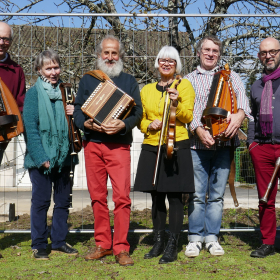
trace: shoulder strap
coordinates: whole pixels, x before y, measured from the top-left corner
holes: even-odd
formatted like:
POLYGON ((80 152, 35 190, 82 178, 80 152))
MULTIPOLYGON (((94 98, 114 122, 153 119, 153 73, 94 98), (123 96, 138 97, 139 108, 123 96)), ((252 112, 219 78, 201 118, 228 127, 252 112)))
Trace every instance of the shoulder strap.
POLYGON ((113 83, 113 82, 109 77, 109 76, 102 71, 100 70, 92 70, 87 72, 83 75, 89 74, 87 75, 90 75, 99 80, 102 82, 106 82, 104 81, 108 80, 113 83))

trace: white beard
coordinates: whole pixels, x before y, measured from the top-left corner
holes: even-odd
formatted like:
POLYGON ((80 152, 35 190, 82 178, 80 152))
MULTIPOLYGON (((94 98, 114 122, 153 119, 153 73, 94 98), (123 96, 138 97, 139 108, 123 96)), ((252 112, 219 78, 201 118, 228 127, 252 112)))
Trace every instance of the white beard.
POLYGON ((108 59, 104 60, 100 57, 98 57, 97 62, 97 68, 102 71, 106 74, 111 78, 113 78, 119 76, 119 75, 123 69, 123 62, 120 58, 118 61, 114 60, 113 61, 114 65, 110 67, 108 66, 107 66, 106 62, 110 61, 108 59))

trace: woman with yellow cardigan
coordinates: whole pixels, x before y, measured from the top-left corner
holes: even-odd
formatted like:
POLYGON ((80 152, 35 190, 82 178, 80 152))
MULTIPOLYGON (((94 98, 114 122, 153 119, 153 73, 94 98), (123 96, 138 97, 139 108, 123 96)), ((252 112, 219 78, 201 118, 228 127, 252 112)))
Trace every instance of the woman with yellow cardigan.
POLYGON ((188 80, 183 79, 176 89, 176 85, 175 75, 180 73, 182 67, 178 52, 174 47, 168 46, 164 46, 158 54, 155 63, 155 68, 159 71, 161 78, 159 82, 149 84, 143 87, 141 93, 141 97, 143 108, 143 116, 139 128, 145 134, 138 165, 137 173, 135 181, 134 190, 138 191, 151 193, 152 201, 152 216, 154 231, 154 246, 143 258, 148 259, 153 258, 163 254, 159 261, 160 264, 172 262, 177 259, 177 248, 179 235, 183 221, 183 207, 182 194, 194 192, 194 187, 193 168, 188 133, 186 124, 192 121, 195 95, 194 89, 188 80), (161 148, 161 155, 158 166, 158 172, 155 185, 153 187, 153 180, 157 154, 157 149, 162 125, 162 119, 166 94, 169 94, 169 101, 176 105, 176 134, 175 145, 178 150, 174 152, 171 160, 165 157, 166 144, 163 144, 161 148), (165 203, 166 196, 169 203, 169 239, 166 247, 164 250, 164 239, 167 211, 165 203))

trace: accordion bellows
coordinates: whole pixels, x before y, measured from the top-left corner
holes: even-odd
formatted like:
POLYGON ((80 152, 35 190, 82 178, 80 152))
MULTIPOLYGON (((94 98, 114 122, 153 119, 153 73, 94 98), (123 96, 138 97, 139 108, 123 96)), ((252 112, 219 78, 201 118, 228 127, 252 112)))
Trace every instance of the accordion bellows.
POLYGON ((95 121, 99 125, 103 124, 107 124, 111 121, 115 119, 125 119, 128 115, 135 104, 134 99, 119 88, 110 81, 106 79, 105 83, 101 82, 93 92, 88 98, 81 108, 84 113, 95 121))

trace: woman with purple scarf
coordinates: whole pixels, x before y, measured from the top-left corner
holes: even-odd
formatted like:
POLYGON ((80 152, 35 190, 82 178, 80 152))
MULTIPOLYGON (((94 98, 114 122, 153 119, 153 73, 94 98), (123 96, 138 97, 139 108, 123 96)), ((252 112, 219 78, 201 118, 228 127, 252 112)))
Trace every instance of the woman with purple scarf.
MULTIPOLYGON (((255 171, 256 181, 259 199, 263 197, 272 176, 277 158, 280 157, 280 67, 280 45, 279 41, 273 38, 267 38, 261 42, 258 55, 261 63, 264 67, 264 71, 262 77, 253 84, 251 90, 251 98, 252 114, 254 118, 254 122, 249 122, 248 139, 249 150, 255 171)), ((251 253, 251 257, 257 257, 262 258, 275 253, 274 245, 276 234, 276 222, 275 203, 277 191, 277 184, 278 180, 274 180, 268 199, 267 203, 259 201, 259 214, 262 243, 262 245, 251 253)))

